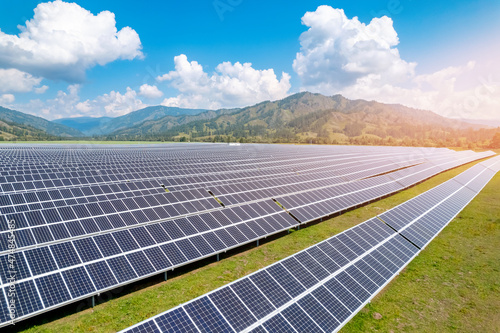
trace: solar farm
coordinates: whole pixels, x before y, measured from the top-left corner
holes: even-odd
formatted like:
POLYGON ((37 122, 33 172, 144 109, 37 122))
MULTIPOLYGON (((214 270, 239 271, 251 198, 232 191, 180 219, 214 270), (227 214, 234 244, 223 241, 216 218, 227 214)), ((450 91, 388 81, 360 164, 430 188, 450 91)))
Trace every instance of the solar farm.
POLYGON ((41 314, 156 275, 167 275, 171 270, 253 243, 274 235, 287 236, 287 231, 302 228, 399 192, 446 171, 474 161, 481 161, 457 176, 399 205, 301 251, 219 288, 128 328, 123 332, 334 332, 339 330, 412 261, 483 188, 500 169, 500 158, 492 152, 456 151, 438 148, 337 146, 192 144, 123 145, 1 145, 0 150, 0 276, 2 287, 0 295, 0 326, 7 326, 41 314))

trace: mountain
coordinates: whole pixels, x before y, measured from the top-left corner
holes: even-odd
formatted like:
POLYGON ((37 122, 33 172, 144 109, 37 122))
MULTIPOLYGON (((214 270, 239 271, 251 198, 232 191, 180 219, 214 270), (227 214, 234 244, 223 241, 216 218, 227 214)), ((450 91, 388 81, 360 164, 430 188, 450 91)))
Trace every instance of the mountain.
MULTIPOLYGON (((300 115, 305 115, 315 111, 330 108, 334 105, 331 99, 325 96, 316 93, 313 98, 304 98, 296 104, 294 100, 294 96, 305 95, 302 93, 285 98, 284 100, 273 102, 266 101, 250 107, 233 109, 223 109, 204 112, 194 116, 169 116, 156 120, 145 121, 144 123, 128 128, 121 129, 112 133, 113 135, 123 137, 135 137, 143 135, 150 135, 163 134, 173 131, 178 131, 187 126, 198 126, 208 121, 211 123, 216 119, 217 123, 226 121, 230 124, 242 124, 250 122, 263 123, 269 123, 271 127, 278 127, 300 115)), ((208 127, 214 129, 213 125, 208 127)), ((306 93, 312 96, 313 94, 306 93)))
POLYGON ((313 141, 327 143, 355 143, 353 139, 393 140, 418 140, 423 144, 427 144, 426 140, 437 141, 448 137, 458 131, 476 130, 484 126, 446 118, 429 111, 413 109, 400 105, 385 104, 373 101, 359 100, 350 100, 340 95, 328 96, 304 92, 276 101, 267 101, 251 106, 239 109, 210 111, 194 116, 172 116, 150 121, 111 133, 116 138, 145 139, 159 137, 170 140, 185 139, 208 141, 216 140, 222 136, 238 139, 261 142, 308 142, 313 141))
POLYGON ((48 134, 44 131, 33 127, 29 125, 20 124, 18 123, 0 120, 0 141, 38 141, 57 140, 61 140, 61 137, 48 134))
POLYGON ((79 137, 83 136, 83 133, 76 129, 60 124, 55 123, 47 120, 40 117, 34 116, 17 111, 1 107, 0 106, 0 120, 6 123, 16 124, 28 126, 34 129, 42 131, 49 135, 53 136, 68 137, 79 137))
POLYGON ((165 133, 174 128, 178 128, 181 126, 188 126, 195 123, 204 123, 212 119, 233 113, 239 109, 221 109, 216 111, 210 110, 194 115, 166 116, 157 120, 148 120, 136 126, 122 129, 111 133, 112 136, 119 137, 126 137, 131 138, 146 135, 156 135, 165 133))
POLYGON ((116 118, 104 117, 97 118, 85 117, 66 118, 54 120, 53 122, 71 127, 82 132, 87 136, 98 135, 104 135, 123 129, 139 125, 147 121, 156 120, 169 116, 176 117, 180 117, 188 115, 194 115, 206 112, 206 110, 198 109, 186 109, 175 107, 168 107, 159 105, 161 106, 153 106, 138 110, 116 118))
POLYGON ((193 109, 159 106, 148 107, 116 118, 103 117, 97 118, 84 117, 61 119, 51 122, 44 119, 0 107, 0 118, 7 126, 3 132, 7 139, 14 138, 9 131, 16 132, 18 138, 39 138, 43 140, 50 136, 74 137, 94 135, 101 139, 120 140, 227 141, 256 142, 325 143, 352 144, 435 146, 463 146, 471 149, 475 146, 486 147, 499 129, 489 126, 446 118, 429 111, 415 109, 395 104, 385 104, 374 101, 358 100, 350 100, 340 95, 328 96, 306 92, 302 92, 277 101, 265 101, 252 106, 242 108, 213 110, 193 109))

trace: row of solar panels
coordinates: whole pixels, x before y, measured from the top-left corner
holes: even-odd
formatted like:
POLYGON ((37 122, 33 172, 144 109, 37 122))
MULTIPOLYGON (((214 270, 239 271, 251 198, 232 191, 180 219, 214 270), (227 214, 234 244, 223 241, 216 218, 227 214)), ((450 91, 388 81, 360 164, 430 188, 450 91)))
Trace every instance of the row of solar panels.
MULTIPOLYGON (((78 236, 78 225, 83 224, 82 219, 86 219, 83 227, 87 234, 91 231, 98 232, 120 227, 205 211, 219 207, 219 205, 207 191, 189 190, 170 193, 161 192, 147 195, 142 191, 137 191, 138 196, 127 195, 127 198, 110 200, 109 196, 100 195, 101 202, 95 202, 100 198, 89 196, 80 198, 87 201, 94 198, 91 203, 84 204, 72 199, 43 201, 43 205, 36 203, 30 205, 22 204, 3 207, 3 213, 8 213, 5 218, 17 221, 16 233, 20 233, 18 246, 22 247, 36 244, 29 239, 34 239, 38 245, 44 241, 51 241, 61 239, 65 235, 78 236), (85 225, 93 225, 97 223, 100 228, 85 225), (94 218, 97 222, 93 222, 87 218, 94 218), (32 210, 23 212, 27 207, 32 210), (14 208, 17 212, 13 212, 14 208)), ((250 187, 236 189, 248 192, 246 198, 250 200, 264 199, 290 192, 291 185, 284 185, 271 191, 262 189, 257 193, 260 197, 254 196, 248 198, 250 187)), ((5 232, 0 234, 0 251, 6 251, 8 233, 6 220, 0 224, 0 229, 5 232)), ((12 202, 18 200, 20 193, 5 197, 4 201, 12 202)), ((62 196, 61 191, 50 192, 52 196, 58 194, 62 196)), ((300 186, 301 191, 311 189, 304 186, 300 186)), ((268 184, 276 182, 280 185, 279 181, 269 180, 268 184)), ((50 195, 46 192, 42 192, 46 198, 50 195)), ((81 196, 89 192, 80 191, 81 196)), ((28 198, 27 194, 23 194, 23 198, 28 198)), ((228 197, 226 202, 232 203, 228 197)), ((386 167, 385 171, 392 170, 386 167)), ((262 182, 261 187, 266 186, 262 182)), ((44 198, 40 194, 39 199, 44 198)))
MULTIPOLYGON (((131 210, 138 207, 143 208, 155 207, 159 204, 171 204, 200 199, 210 199, 211 197, 206 190, 200 191, 196 189, 167 193, 158 185, 155 190, 148 190, 143 183, 132 184, 107 185, 56 190, 21 193, 0 196, 0 211, 4 214, 10 214, 26 212, 26 218, 21 214, 10 215, 7 217, 19 220, 19 227, 26 226, 25 220, 33 220, 32 225, 41 225, 45 222, 52 223, 67 219, 68 214, 73 215, 71 211, 67 213, 63 212, 71 205, 79 218, 112 213, 119 211, 131 210), (134 187, 135 191, 124 191, 134 187)), ((267 198, 290 192, 294 184, 301 185, 307 183, 307 186, 300 186, 301 190, 314 187, 316 182, 325 184, 325 180, 331 181, 348 178, 353 179, 363 177, 354 171, 355 167, 344 171, 340 168, 336 171, 310 173, 303 175, 295 175, 273 179, 269 179, 265 182, 261 180, 252 181, 252 179, 245 183, 236 183, 231 185, 210 187, 216 193, 222 193, 226 205, 267 198), (233 193, 238 197, 230 196, 224 196, 229 193, 233 193), (347 170, 351 175, 346 174, 347 170), (272 187, 272 191, 267 189, 272 187)), ((372 164, 370 169, 356 161, 357 167, 368 175, 378 172, 373 168, 378 164, 372 164)), ((380 173, 388 171, 391 165, 383 161, 379 163, 380 173)), ((392 163, 394 168, 401 165, 392 163)), ((5 223, 0 229, 6 230, 5 223)), ((151 187, 152 182, 145 182, 151 187)), ((415 162, 407 161, 406 163, 410 164, 415 162)), ((213 206, 213 201, 208 207, 213 206)), ((201 210, 205 209, 202 205, 201 210)))
MULTIPOLYGON (((388 181, 382 185, 393 189, 393 191, 412 186, 445 170, 450 169, 471 161, 475 159, 467 158, 460 159, 449 159, 441 160, 439 164, 435 164, 429 163, 417 165, 407 169, 397 171, 387 175, 388 181)), ((277 198, 284 202, 285 207, 291 207, 290 212, 304 222, 311 221, 321 217, 325 209, 325 203, 331 200, 329 196, 323 195, 320 200, 310 201, 305 200, 301 203, 297 203, 292 201, 297 200, 295 196, 284 198, 277 198)), ((366 179, 358 182, 359 186, 364 182, 369 183, 372 179, 366 179)), ((479 155, 483 157, 491 156, 490 152, 479 155)))
MULTIPOLYGON (((88 171, 92 173, 96 173, 96 166, 103 166, 104 170, 115 167, 126 169, 139 167, 149 169, 155 166, 165 167, 170 170, 174 167, 182 169, 198 165, 230 165, 234 166, 261 163, 282 163, 288 160, 314 158, 318 159, 323 156, 331 156, 333 149, 324 149, 320 151, 313 149, 308 151, 293 148, 293 146, 285 147, 279 151, 266 147, 259 150, 255 144, 244 149, 232 150, 228 148, 220 149, 214 153, 208 153, 204 150, 193 153, 192 151, 182 152, 182 157, 176 153, 172 154, 170 151, 154 150, 152 154, 148 146, 136 156, 129 149, 116 156, 114 148, 108 159, 106 155, 106 150, 95 149, 97 159, 93 160, 89 153, 94 151, 84 150, 69 151, 70 155, 60 159, 49 154, 40 154, 31 160, 9 158, 7 150, 0 148, 0 154, 5 162, 1 166, 0 176, 8 175, 25 174, 21 172, 9 172, 26 170, 30 173, 61 172, 71 171, 73 172, 88 171)), ((338 155, 346 150, 337 148, 334 152, 338 155)), ((347 151, 347 155, 356 155, 351 151, 347 151)), ((372 152, 381 151, 381 149, 373 149, 372 152)), ((390 152, 391 150, 383 149, 390 152)))
MULTIPOLYGON (((333 153, 328 156, 318 157, 299 157, 291 159, 287 158, 280 161, 278 165, 273 166, 260 162, 254 162, 237 167, 229 165, 220 166, 213 168, 206 163, 191 167, 190 171, 181 171, 182 167, 166 167, 165 160, 157 161, 158 165, 148 166, 146 170, 140 172, 129 169, 132 161, 127 161, 126 168, 116 162, 108 166, 104 165, 95 166, 89 171, 65 171, 63 166, 60 172, 50 171, 38 174, 32 173, 21 175, 0 176, 0 185, 3 193, 8 193, 14 191, 18 191, 62 187, 66 187, 115 182, 131 181, 139 179, 157 179, 171 177, 166 181, 166 185, 178 184, 177 179, 196 175, 201 176, 213 174, 231 174, 237 172, 244 172, 265 170, 265 172, 258 172, 258 174, 267 174, 275 168, 275 173, 282 173, 283 169, 289 172, 306 171, 311 164, 318 168, 317 163, 321 163, 325 166, 342 157, 333 153), (95 172, 97 167, 100 172, 95 172)), ((367 157, 354 155, 346 157, 362 159, 367 157)), ((137 162, 140 166, 144 162, 137 162)), ((145 163, 151 164, 150 160, 145 163)))
POLYGON ((500 169, 500 156, 486 163, 482 163, 473 167, 467 172, 414 198, 395 208, 331 238, 250 275, 125 330, 129 333, 152 332, 263 332, 336 332, 346 323, 397 274, 471 201, 500 169))
MULTIPOLYGON (((428 164, 422 164, 421 158, 412 159, 410 158, 402 162, 374 161, 367 163, 359 162, 354 166, 343 168, 339 166, 333 171, 324 173, 316 173, 312 175, 297 175, 287 177, 286 182, 283 186, 272 188, 272 194, 266 196, 274 198, 296 192, 304 192, 327 187, 346 182, 365 178, 395 170, 402 168, 408 168, 418 164, 422 167, 428 164)), ((250 182, 245 185, 242 190, 236 191, 230 186, 214 186, 209 188, 223 203, 236 204, 249 201, 245 197, 259 194, 265 191, 269 191, 270 187, 265 187, 254 185, 250 182)), ((488 156, 492 153, 487 153, 483 154, 446 156, 434 156, 430 161, 433 163, 444 163, 447 161, 455 163, 459 161, 462 163, 475 159, 488 156)), ((273 183, 278 181, 273 180, 269 180, 268 183, 273 183)))
MULTIPOLYGON (((277 173, 268 171, 259 176, 249 172, 241 173, 233 173, 221 175, 198 176, 181 179, 144 180, 138 181, 118 183, 108 183, 100 185, 93 185, 66 187, 60 186, 55 189, 51 189, 0 195, 0 209, 3 208, 2 213, 6 214, 12 211, 6 211, 4 207, 8 207, 25 204, 32 204, 57 201, 62 199, 67 200, 73 199, 84 200, 91 202, 99 201, 101 195, 113 195, 123 194, 129 197, 140 196, 145 194, 143 192, 148 190, 154 193, 164 193, 164 188, 159 185, 159 181, 168 186, 169 191, 175 192, 176 187, 180 184, 188 184, 190 188, 205 188, 208 186, 216 186, 222 182, 228 186, 235 184, 245 185, 253 180, 259 181, 266 180, 287 184, 294 181, 288 181, 289 177, 297 176, 296 172, 277 173)), ((376 162, 377 160, 388 161, 387 157, 383 158, 377 157, 378 158, 351 159, 335 163, 329 162, 327 167, 317 170, 317 164, 314 164, 315 170, 309 170, 303 177, 307 176, 317 178, 315 175, 322 172, 339 174, 331 170, 334 167, 340 169, 350 165, 359 165, 360 162, 376 162)), ((405 161, 407 166, 409 162, 416 163, 423 162, 422 158, 419 157, 405 161)), ((400 166, 404 166, 401 162, 400 166)), ((244 190, 248 190, 248 186, 244 190)))
MULTIPOLYGON (((38 209, 69 205, 76 203, 85 203, 117 199, 118 196, 127 198, 157 193, 165 193, 164 189, 157 183, 155 184, 149 181, 136 182, 87 186, 68 188, 62 188, 50 190, 41 190, 34 192, 17 193, 8 195, 0 195, 0 209, 3 214, 38 209), (77 201, 73 201, 67 202, 73 199, 77 201)), ((243 178, 235 180, 227 186, 240 186, 245 185, 244 190, 250 188, 246 184, 254 179, 258 181, 269 180, 264 178, 248 177, 247 182, 243 183, 243 178)), ((185 198, 180 194, 180 198, 176 198, 177 193, 166 194, 168 202, 176 202, 185 201, 185 198)), ((290 176, 284 176, 274 179, 269 179, 272 183, 280 182, 285 185, 294 181, 288 181, 290 176)), ((192 189, 198 188, 203 185, 214 184, 218 182, 207 179, 204 183, 193 183, 192 189)), ((306 174, 310 178, 315 177, 319 172, 306 174)), ((231 179, 227 179, 228 184, 231 179)), ((242 191, 237 188, 236 191, 242 191)), ((316 178, 321 177, 319 174, 316 178)))
MULTIPOLYGON (((262 202, 243 206, 224 209, 201 216, 194 215, 184 219, 172 220, 86 238, 26 250, 18 252, 17 264, 22 275, 16 286, 19 318, 23 318, 99 292, 104 290, 176 267, 295 226, 299 223, 270 200, 265 206, 262 202)), ((350 196, 348 200, 342 199, 351 193, 344 193, 337 198, 338 204, 332 207, 331 213, 389 194, 388 189, 394 191, 402 188, 389 188, 385 185, 388 179, 380 175, 379 190, 373 191, 374 187, 366 189, 354 188, 358 195, 350 196), (367 197, 364 193, 370 193, 367 197)), ((5 270, 1 275, 4 290, 8 287, 5 270)), ((2 256, 0 262, 6 263, 7 257, 2 256)))
MULTIPOLYGON (((49 145, 41 145, 3 144, 0 150, 6 158, 21 161, 31 159, 35 162, 40 162, 40 157, 49 156, 56 161, 80 161, 85 164, 94 161, 129 159, 146 159, 161 156, 166 156, 177 159, 195 160, 199 156, 212 156, 216 158, 222 155, 239 155, 243 152, 255 151, 273 156, 287 154, 315 154, 328 153, 334 150, 340 153, 348 153, 353 154, 366 151, 366 147, 360 146, 310 146, 304 153, 303 146, 287 145, 273 145, 261 144, 243 145, 236 147, 223 144, 192 143, 188 144, 167 145, 163 144, 158 145, 150 144, 129 146, 121 145, 94 145, 86 146, 75 144, 65 145, 61 144, 49 145)), ((382 151, 391 152, 404 150, 409 151, 421 148, 403 147, 372 146, 369 151, 382 151)), ((448 150, 445 148, 425 148, 429 150, 448 150)), ((53 161, 48 159, 47 164, 53 161)))
MULTIPOLYGON (((63 198, 66 202, 72 198, 78 199, 78 203, 95 202, 100 198, 103 200, 114 198, 115 195, 119 195, 128 189, 138 189, 129 193, 124 193, 128 198, 139 195, 145 195, 151 193, 162 193, 164 189, 159 186, 155 187, 150 181, 143 182, 114 184, 98 186, 68 188, 59 190, 42 191, 21 193, 17 193, 11 197, 7 195, 0 196, 0 210, 5 214, 13 212, 13 208, 16 208, 16 211, 22 211, 45 208, 49 208, 55 206, 64 206, 63 198), (20 205, 16 207, 10 207, 12 203, 20 205), (38 203, 44 203, 44 206, 36 205, 38 203)), ((213 184, 217 182, 208 180, 203 184, 197 184, 188 188, 193 188, 200 185, 205 185, 211 183, 213 184)), ((278 178, 284 183, 288 183, 287 176, 278 178)), ((309 174, 309 177, 313 177, 314 175, 309 174)), ((240 182, 244 179, 241 177, 240 182)), ((192 181, 195 179, 188 179, 192 181)))
MULTIPOLYGON (((75 204, 71 206, 49 207, 40 208, 32 211, 8 214, 1 225, 3 231, 0 235, 0 251, 7 252, 9 233, 6 220, 16 220, 16 229, 15 233, 18 240, 18 248, 21 248, 61 241, 69 238, 105 232, 114 229, 120 229, 137 224, 152 222, 215 209, 221 206, 207 193, 192 191, 176 192, 178 196, 184 193, 188 201, 171 204, 166 198, 175 196, 175 193, 160 193, 142 197, 130 198, 84 204, 75 204)), ((241 203, 250 201, 280 198, 285 194, 284 201, 288 197, 288 193, 301 192, 299 196, 306 196, 319 185, 313 180, 314 187, 289 185, 268 189, 260 189, 258 196, 249 197, 250 192, 240 194, 220 196, 223 202, 234 203, 234 198, 239 198, 241 203)), ((326 192, 321 195, 329 199, 332 195, 362 189, 369 184, 371 180, 365 180, 358 183, 341 186, 339 178, 332 178, 329 182, 323 181, 320 187, 325 188, 337 186, 335 191, 326 192)), ((249 216, 255 216, 254 209, 249 206, 249 216)), ((382 172, 381 170, 372 169, 372 175, 382 172)), ((291 209, 297 206, 287 203, 286 208, 291 209)), ((454 164, 468 161, 469 159, 461 161, 453 159, 454 164)), ((316 201, 308 199, 311 204, 316 201)), ((401 189, 397 186, 394 190, 401 189)))

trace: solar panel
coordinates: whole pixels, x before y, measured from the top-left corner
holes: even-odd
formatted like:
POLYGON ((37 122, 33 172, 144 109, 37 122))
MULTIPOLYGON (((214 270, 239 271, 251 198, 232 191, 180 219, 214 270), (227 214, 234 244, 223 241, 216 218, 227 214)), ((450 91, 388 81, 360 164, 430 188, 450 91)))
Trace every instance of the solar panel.
MULTIPOLYGON (((223 318, 218 317, 216 321, 230 324, 235 332, 325 331, 337 331, 415 257, 422 247, 417 244, 426 245, 478 194, 470 188, 481 188, 494 176, 482 164, 471 167, 475 172, 467 172, 468 179, 461 175, 457 178, 444 183, 397 207, 392 210, 410 209, 414 205, 418 206, 421 212, 417 217, 400 221, 398 228, 389 228, 383 220, 384 216, 389 216, 389 211, 276 263, 158 316, 139 324, 144 325, 160 317, 169 319, 169 313, 189 308, 191 319, 206 311, 198 305, 201 300, 211 299, 214 307, 210 312, 223 314, 223 318), (425 200, 427 196, 434 199, 437 193, 446 192, 441 201, 425 200)), ((495 157, 496 164, 489 163, 495 167, 495 174, 500 168, 500 157, 495 157)), ((128 332, 140 326, 136 326, 123 331, 128 332)), ((202 324, 210 327, 210 322, 206 321, 202 324)), ((196 328, 203 330, 195 321, 196 328)))

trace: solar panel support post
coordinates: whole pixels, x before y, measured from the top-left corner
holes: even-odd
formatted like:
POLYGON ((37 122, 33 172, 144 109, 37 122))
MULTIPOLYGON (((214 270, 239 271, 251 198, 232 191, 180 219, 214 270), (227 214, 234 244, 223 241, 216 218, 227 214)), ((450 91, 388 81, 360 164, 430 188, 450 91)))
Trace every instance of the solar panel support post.
POLYGON ((219 253, 216 254, 217 261, 219 261, 220 260, 219 255, 219 253))
POLYGON ((165 271, 164 274, 164 281, 167 281, 167 271, 165 271))
POLYGON ((257 239, 256 241, 256 245, 258 248, 259 244, 259 239, 257 239))
POLYGON ((91 303, 93 309, 95 306, 95 296, 94 294, 91 298, 91 303))

